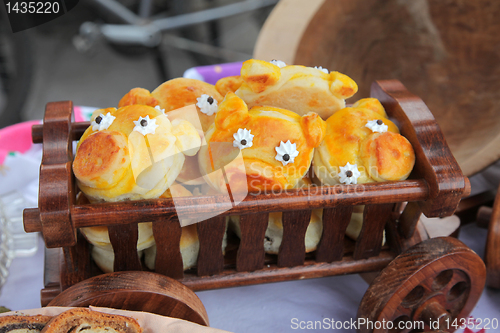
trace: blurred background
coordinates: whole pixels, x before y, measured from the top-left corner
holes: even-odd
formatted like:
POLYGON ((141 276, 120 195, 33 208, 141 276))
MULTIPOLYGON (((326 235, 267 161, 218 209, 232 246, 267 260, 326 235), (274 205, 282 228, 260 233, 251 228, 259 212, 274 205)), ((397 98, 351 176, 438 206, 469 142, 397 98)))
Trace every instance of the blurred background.
MULTIPOLYGON (((152 90, 168 79, 182 76, 186 69, 196 66, 246 60, 251 57, 258 33, 277 0, 118 0, 114 1, 90 0, 80 0, 76 7, 60 17, 32 29, 12 34, 6 16, 2 12, 0 32, 0 62, 3 93, 0 97, 0 110, 11 110, 7 112, 0 112, 0 128, 22 121, 42 118, 47 101, 72 100, 75 105, 98 107, 115 107, 120 98, 132 88, 141 87, 152 90), (169 29, 163 33, 154 35, 153 40, 149 46, 111 41, 98 31, 99 24, 135 23, 140 27, 142 18, 147 17, 154 19, 176 18, 166 23, 172 25, 190 24, 185 27, 169 29), (229 15, 228 17, 195 24, 196 20, 205 20, 212 15, 229 15), (203 16, 189 16, 204 11, 203 16)), ((133 38, 133 33, 125 31, 127 38, 133 38)))

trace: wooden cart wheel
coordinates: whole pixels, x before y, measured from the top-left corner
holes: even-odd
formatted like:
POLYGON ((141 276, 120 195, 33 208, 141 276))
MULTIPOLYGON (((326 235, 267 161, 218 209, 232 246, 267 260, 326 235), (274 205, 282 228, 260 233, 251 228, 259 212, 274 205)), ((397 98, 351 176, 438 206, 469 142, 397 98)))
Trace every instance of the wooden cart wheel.
POLYGON ((65 290, 51 301, 47 306, 64 306, 79 307, 96 306, 135 311, 143 311, 186 320, 205 326, 209 325, 208 316, 202 303, 193 291, 177 281, 162 275, 150 272, 117 272, 100 275, 80 282, 65 290))
POLYGON ((422 321, 426 323, 425 330, 442 330, 448 332, 454 331, 453 327, 447 327, 456 318, 466 318, 472 310, 481 295, 485 282, 485 266, 480 257, 461 242, 451 237, 429 239, 414 246, 394 259, 375 279, 366 292, 361 302, 358 312, 358 320, 376 323, 391 322, 394 328, 389 330, 389 324, 382 328, 361 326, 359 331, 365 333, 378 332, 416 332, 409 329, 396 329, 400 322, 417 321, 422 321), (429 326, 429 321, 433 323, 432 327, 429 326))
POLYGON ((496 0, 476 0, 472 1, 448 0, 281 0, 270 15, 261 30, 254 49, 254 57, 263 60, 279 59, 287 63, 309 66, 320 66, 347 74, 359 84, 359 91, 350 101, 368 97, 371 81, 386 79, 398 79, 413 93, 422 97, 437 120, 453 153, 465 175, 469 176, 483 169, 500 157, 500 118, 497 113, 500 103, 500 83, 497 64, 500 60, 497 46, 500 41, 500 19, 500 2, 496 0))

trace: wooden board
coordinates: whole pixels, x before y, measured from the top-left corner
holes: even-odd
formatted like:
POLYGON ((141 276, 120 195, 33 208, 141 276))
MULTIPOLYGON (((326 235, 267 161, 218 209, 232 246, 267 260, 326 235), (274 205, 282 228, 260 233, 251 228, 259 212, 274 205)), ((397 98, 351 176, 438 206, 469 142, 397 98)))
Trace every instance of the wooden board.
POLYGON ((483 169, 500 157, 500 69, 497 65, 500 61, 500 52, 498 48, 500 41, 500 2, 493 0, 464 1, 460 0, 318 0, 311 1, 293 0, 281 0, 269 17, 262 29, 255 47, 254 57, 263 60, 279 59, 291 64, 311 66, 321 66, 347 74, 357 82, 360 89, 350 102, 369 96, 370 82, 383 79, 399 79, 410 91, 423 99, 435 116, 455 157, 459 163, 465 175, 469 176, 483 169))

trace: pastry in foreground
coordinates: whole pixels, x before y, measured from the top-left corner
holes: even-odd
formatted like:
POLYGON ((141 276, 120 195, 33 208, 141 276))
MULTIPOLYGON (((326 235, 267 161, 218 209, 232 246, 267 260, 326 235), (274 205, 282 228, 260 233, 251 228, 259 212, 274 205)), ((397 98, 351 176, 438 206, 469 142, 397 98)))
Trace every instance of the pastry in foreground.
MULTIPOLYGON (((310 112, 314 112, 324 119, 326 119, 337 111, 345 107, 345 100, 355 94, 358 88, 356 83, 350 77, 338 72, 330 72, 326 69, 292 65, 287 66, 281 62, 273 62, 251 59, 243 63, 241 71, 242 84, 235 93, 246 102, 249 107, 258 106, 271 106, 290 110, 302 116, 310 112)), ((226 78, 218 86, 227 85, 226 78)))
POLYGON ((266 190, 279 190, 293 188, 309 169, 315 148, 319 145, 323 138, 325 131, 325 123, 316 113, 309 113, 301 117, 296 113, 286 110, 273 107, 255 107, 249 110, 245 102, 233 93, 228 93, 219 107, 215 122, 207 132, 205 137, 207 144, 200 149, 199 156, 200 170, 211 187, 222 193, 226 192, 226 179, 232 192, 244 192, 266 190))
POLYGON ((0 332, 5 333, 37 333, 41 331, 46 325, 52 317, 51 316, 37 315, 9 315, 0 317, 0 332))
POLYGON ((95 111, 91 118, 91 126, 85 131, 78 144, 73 169, 79 187, 91 201, 104 201, 113 202, 129 199, 133 200, 142 199, 157 198, 169 188, 181 171, 185 159, 184 155, 192 156, 196 154, 201 144, 201 138, 195 127, 185 120, 176 119, 171 122, 163 112, 150 106, 135 104, 116 109, 112 108, 95 111))
POLYGON ((412 170, 415 162, 415 154, 409 141, 399 133, 397 126, 386 117, 384 108, 377 99, 370 98, 358 101, 351 107, 342 109, 327 119, 326 135, 323 141, 314 153, 313 167, 315 175, 325 185, 348 184, 359 184, 373 182, 393 181, 406 179, 412 170))
POLYGON ((74 309, 67 310, 54 317, 47 323, 42 331, 44 333, 77 333, 83 331, 95 333, 108 333, 112 332, 119 333, 142 333, 142 329, 137 321, 133 318, 125 316, 93 311, 87 308, 72 308, 74 309))

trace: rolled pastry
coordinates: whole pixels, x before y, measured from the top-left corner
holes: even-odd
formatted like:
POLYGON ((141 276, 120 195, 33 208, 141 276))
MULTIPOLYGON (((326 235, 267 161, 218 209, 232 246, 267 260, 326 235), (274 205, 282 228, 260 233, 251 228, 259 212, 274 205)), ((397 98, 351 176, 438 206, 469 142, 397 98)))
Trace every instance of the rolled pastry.
POLYGON ((93 311, 87 308, 74 308, 63 312, 60 314, 52 318, 46 325, 42 331, 44 333, 75 333, 88 330, 89 332, 102 333, 107 333, 111 332, 120 333, 142 333, 143 330, 135 319, 130 317, 93 311))
POLYGON ((371 98, 361 100, 352 107, 342 109, 327 119, 326 135, 323 141, 314 153, 313 167, 315 175, 322 183, 328 185, 377 182, 403 180, 407 178, 412 170, 415 162, 415 154, 409 141, 399 133, 397 126, 386 117, 382 105, 376 100, 371 98))
POLYGON ((264 105, 286 109, 295 112, 301 116, 311 112, 317 113, 321 118, 326 119, 335 112, 345 107, 345 100, 355 94, 358 88, 355 82, 347 76, 338 72, 328 72, 328 70, 296 65, 285 66, 260 60, 252 59, 244 62, 241 71, 242 84, 235 93, 246 102, 249 107, 264 105))
POLYGON ((249 110, 245 102, 233 93, 228 93, 223 101, 219 106, 215 122, 207 132, 205 137, 207 144, 200 149, 199 156, 200 170, 209 185, 220 192, 226 193, 226 180, 233 192, 289 189, 295 187, 299 181, 307 172, 310 166, 314 150, 320 143, 323 138, 325 130, 325 123, 316 113, 309 113, 302 117, 290 111, 273 107, 255 107, 249 110))
POLYGON ((184 155, 194 156, 199 149, 201 142, 200 134, 189 122, 181 120, 170 121, 161 111, 150 106, 136 104, 116 109, 112 108, 95 111, 91 118, 92 124, 85 132, 78 143, 73 169, 79 187, 89 199, 96 201, 106 201, 111 202, 129 199, 134 200, 141 199, 156 198, 166 191, 177 177, 181 170, 184 162, 184 155))
MULTIPOLYGON (((134 104, 145 104, 163 110, 168 117, 172 121, 179 119, 188 121, 198 130, 201 138, 214 121, 218 104, 224 99, 217 90, 214 85, 198 80, 185 78, 177 78, 165 82, 159 86, 151 93, 147 90, 142 88, 134 88, 129 92, 120 100, 119 107, 134 104), (182 108, 194 105, 194 112, 190 112, 182 108)), ((198 185, 204 182, 199 170, 197 157, 187 156, 181 171, 177 177, 178 182, 188 185, 198 185)))
POLYGON ((39 333, 46 325, 52 318, 52 316, 38 315, 9 315, 0 317, 0 332, 9 333, 39 333))

